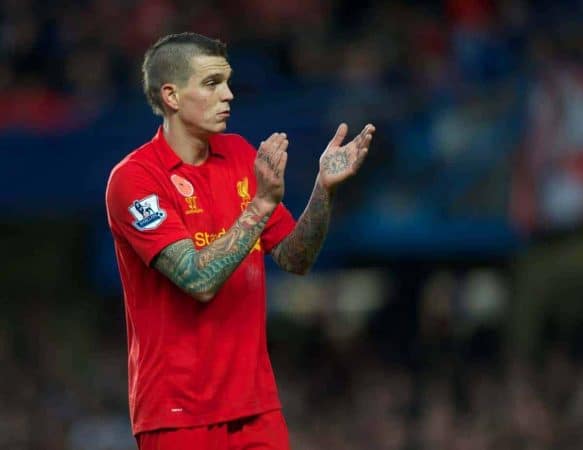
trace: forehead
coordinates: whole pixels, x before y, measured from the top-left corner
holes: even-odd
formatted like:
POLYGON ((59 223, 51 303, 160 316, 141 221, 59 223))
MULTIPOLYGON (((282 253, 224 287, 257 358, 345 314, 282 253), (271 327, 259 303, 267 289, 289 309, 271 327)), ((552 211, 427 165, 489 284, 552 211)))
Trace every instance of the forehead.
POLYGON ((202 55, 193 57, 191 63, 193 70, 193 75, 197 78, 202 78, 214 74, 221 74, 228 76, 231 72, 231 67, 226 59, 220 56, 206 56, 202 55))

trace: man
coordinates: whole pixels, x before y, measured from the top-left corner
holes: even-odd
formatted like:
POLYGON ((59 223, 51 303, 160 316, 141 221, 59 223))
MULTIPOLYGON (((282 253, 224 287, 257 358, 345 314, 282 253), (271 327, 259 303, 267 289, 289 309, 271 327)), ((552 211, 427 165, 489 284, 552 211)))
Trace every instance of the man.
POLYGON ((270 253, 278 265, 287 271, 303 274, 312 266, 327 232, 332 199, 336 186, 358 170, 367 153, 375 127, 368 124, 354 140, 341 147, 348 128, 342 124, 320 158, 320 169, 310 201, 297 224, 282 203, 288 142, 285 133, 274 133, 262 143, 257 151, 239 135, 224 134, 233 96, 229 86, 231 72, 224 44, 193 33, 185 33, 163 37, 146 52, 143 67, 144 91, 155 113, 163 116, 163 123, 154 138, 121 161, 112 171, 106 193, 108 220, 112 231, 124 291, 129 351, 129 397, 132 425, 140 450, 178 450, 289 449, 288 436, 267 351, 265 323, 266 318, 264 254, 270 253))

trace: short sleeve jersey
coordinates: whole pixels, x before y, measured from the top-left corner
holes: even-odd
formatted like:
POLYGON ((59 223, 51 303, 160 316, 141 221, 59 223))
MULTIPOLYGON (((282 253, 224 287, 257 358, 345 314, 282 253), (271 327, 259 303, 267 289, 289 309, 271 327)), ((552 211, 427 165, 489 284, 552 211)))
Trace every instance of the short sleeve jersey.
POLYGON ((256 188, 253 166, 256 150, 240 136, 232 134, 214 135, 210 140, 210 153, 204 163, 196 166, 183 163, 167 143, 161 128, 152 140, 130 154, 112 170, 106 192, 108 221, 114 238, 115 248, 124 294, 127 331, 130 416, 134 433, 163 428, 187 427, 216 423, 281 408, 266 345, 266 298, 264 255, 290 233, 296 223, 289 212, 281 203, 270 218, 259 240, 210 302, 203 304, 184 293, 150 265, 156 255, 168 245, 182 239, 191 239, 199 251, 227 232, 254 196, 256 188))

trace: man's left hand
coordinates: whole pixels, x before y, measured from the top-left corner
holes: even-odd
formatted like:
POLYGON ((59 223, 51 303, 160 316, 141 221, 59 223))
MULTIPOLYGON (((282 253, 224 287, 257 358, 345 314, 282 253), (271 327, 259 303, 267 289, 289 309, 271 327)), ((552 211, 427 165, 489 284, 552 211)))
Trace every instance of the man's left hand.
POLYGON ((320 161, 319 181, 323 188, 329 191, 333 190, 336 186, 355 174, 361 166, 368 152, 369 147, 375 128, 372 124, 367 124, 363 129, 353 140, 343 146, 342 144, 348 132, 348 126, 343 122, 338 128, 336 134, 329 143, 322 155, 320 161))

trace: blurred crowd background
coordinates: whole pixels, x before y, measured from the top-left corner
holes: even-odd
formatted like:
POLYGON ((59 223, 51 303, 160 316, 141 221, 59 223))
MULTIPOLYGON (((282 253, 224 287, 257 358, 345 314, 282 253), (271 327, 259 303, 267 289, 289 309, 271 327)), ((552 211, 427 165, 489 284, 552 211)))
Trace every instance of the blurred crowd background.
POLYGON ((579 0, 450 0, 437 1, 325 0, 196 0, 1 0, 0 5, 0 152, 0 188, 2 263, 0 305, 0 450, 134 450, 128 421, 125 328, 122 297, 104 210, 104 186, 114 163, 154 134, 158 123, 141 95, 140 66, 143 51, 163 34, 193 30, 228 43, 235 96, 228 130, 245 135, 255 145, 274 131, 286 131, 290 138, 285 202, 298 217, 313 185, 319 155, 340 121, 348 121, 352 134, 371 121, 378 130, 363 172, 339 189, 330 238, 312 275, 289 277, 268 266, 270 349, 295 450, 490 450, 575 450, 583 446, 583 237, 583 3, 579 0))

